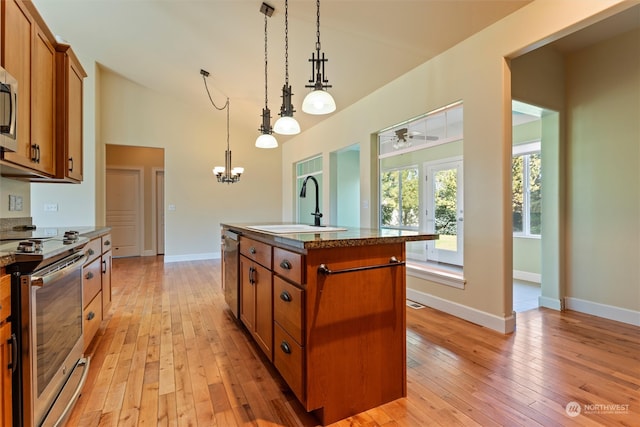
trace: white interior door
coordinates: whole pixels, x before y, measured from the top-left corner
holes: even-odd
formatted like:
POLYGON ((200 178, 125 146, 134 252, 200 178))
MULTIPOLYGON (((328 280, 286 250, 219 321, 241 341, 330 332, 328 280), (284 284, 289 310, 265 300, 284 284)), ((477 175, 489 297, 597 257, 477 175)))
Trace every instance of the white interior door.
POLYGON ((142 223, 142 199, 143 191, 141 186, 142 180, 142 169, 106 168, 106 221, 111 230, 113 245, 113 257, 141 256, 143 230, 142 223))
POLYGON ((426 182, 425 189, 427 231, 439 234, 441 239, 427 242, 427 260, 463 266, 463 182, 462 178, 463 168, 463 163, 461 159, 449 160, 425 163, 425 170, 426 182))
POLYGON ((156 238, 157 247, 156 251, 159 255, 165 253, 165 244, 164 240, 165 232, 165 223, 164 200, 164 171, 156 171, 156 219, 157 217, 156 226, 156 238))

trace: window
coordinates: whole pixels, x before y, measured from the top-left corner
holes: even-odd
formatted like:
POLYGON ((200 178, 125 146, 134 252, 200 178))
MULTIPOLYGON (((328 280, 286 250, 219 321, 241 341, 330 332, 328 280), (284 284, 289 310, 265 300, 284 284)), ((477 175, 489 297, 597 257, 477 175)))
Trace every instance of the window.
POLYGON ((441 240, 426 242, 406 242, 407 259, 425 269, 452 269, 458 273, 463 263, 463 157, 463 103, 456 103, 378 132, 380 199, 380 227, 413 230, 441 234, 441 240))
POLYGON ((381 173, 381 226, 387 227, 413 229, 417 230, 419 226, 419 176, 417 167, 411 165, 411 167, 385 171, 381 173))
POLYGON ((542 168, 540 148, 540 141, 531 143, 514 146, 512 162, 513 224, 513 234, 520 236, 534 236, 539 237, 541 233, 542 173, 542 168))

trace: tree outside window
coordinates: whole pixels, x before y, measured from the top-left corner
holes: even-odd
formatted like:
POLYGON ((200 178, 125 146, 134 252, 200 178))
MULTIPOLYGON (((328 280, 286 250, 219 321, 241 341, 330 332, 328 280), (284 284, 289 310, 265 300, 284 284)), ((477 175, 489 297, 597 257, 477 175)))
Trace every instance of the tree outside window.
POLYGON ((381 226, 386 227, 417 229, 419 226, 419 176, 417 167, 411 167, 407 168, 382 172, 381 177, 381 226))
POLYGON ((512 183, 513 205, 513 230, 514 234, 530 235, 537 236, 541 235, 541 211, 542 195, 541 191, 542 175, 541 155, 539 151, 537 152, 514 156, 512 160, 512 183))

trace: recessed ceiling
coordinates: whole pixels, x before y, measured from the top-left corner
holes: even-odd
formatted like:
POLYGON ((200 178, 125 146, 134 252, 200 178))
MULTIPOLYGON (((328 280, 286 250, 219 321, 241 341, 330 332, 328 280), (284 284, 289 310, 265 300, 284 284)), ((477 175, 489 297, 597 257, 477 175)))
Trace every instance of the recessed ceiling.
MULTIPOLYGON (((208 81, 215 97, 221 103, 227 95, 231 100, 231 119, 234 124, 257 130, 264 101, 264 15, 259 11, 262 1, 230 0, 167 0, 34 0, 35 5, 53 32, 69 42, 82 58, 92 58, 105 67, 139 84, 204 108, 211 108, 199 71, 203 68, 211 73, 208 81)), ((320 24, 322 49, 328 59, 326 73, 339 111, 380 87, 527 4, 530 0, 494 0, 417 1, 390 0, 368 1, 325 0, 321 2, 320 24)), ((300 110, 311 73, 310 57, 315 48, 316 34, 316 2, 306 1, 289 1, 289 72, 296 117, 304 131, 327 116, 309 116, 300 110)), ((284 80, 284 0, 266 1, 276 9, 268 22, 269 72, 269 106, 276 119, 281 105, 281 91, 284 80)))

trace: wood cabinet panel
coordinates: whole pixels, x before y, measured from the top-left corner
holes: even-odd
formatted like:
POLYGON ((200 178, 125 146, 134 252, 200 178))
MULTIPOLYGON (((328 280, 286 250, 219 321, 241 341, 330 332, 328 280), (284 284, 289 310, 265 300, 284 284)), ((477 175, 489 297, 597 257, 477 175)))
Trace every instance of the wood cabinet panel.
POLYGON ((83 266, 83 306, 86 307, 102 289, 101 259, 96 259, 90 263, 83 266))
POLYGON ((93 239, 87 243, 84 248, 84 252, 87 259, 86 263, 90 263, 95 259, 99 257, 102 252, 102 247, 101 238, 96 238, 98 239, 93 239))
POLYGON ((270 245, 242 236, 240 238, 240 253, 250 259, 270 269, 271 269, 272 252, 272 248, 270 245))
POLYGON ((12 328, 9 316, 11 315, 11 276, 5 273, 4 268, 0 268, 0 425, 7 426, 12 426, 12 366, 14 362, 12 359, 12 346, 14 342, 12 339, 12 328))
POLYGON ((301 284, 304 281, 303 276, 303 255, 299 254, 281 248, 273 247, 273 268, 274 272, 287 279, 295 283, 301 284))
POLYGON ((5 5, 4 24, 6 30, 3 42, 4 66, 18 81, 19 98, 18 109, 18 149, 15 153, 7 152, 3 153, 3 161, 33 170, 34 176, 49 177, 54 175, 55 131, 55 51, 53 43, 53 37, 48 30, 40 25, 25 3, 15 0, 8 0, 5 5))
POLYGON ((103 316, 105 316, 108 312, 112 303, 112 290, 111 281, 112 259, 112 251, 110 250, 102 254, 102 286, 103 316))
POLYGON ((100 291, 86 307, 83 312, 83 323, 84 345, 85 352, 99 328, 102 318, 102 297, 100 291))
POLYGON ((270 360, 273 360, 273 318, 272 295, 273 291, 272 282, 272 275, 271 271, 242 255, 240 258, 240 296, 241 300, 240 311, 240 316, 241 320, 252 334, 257 343, 261 348, 270 360))
POLYGON ((300 346, 304 343, 303 336, 303 330, 304 320, 303 316, 304 298, 304 291, 301 289, 285 281, 278 276, 274 276, 274 290, 273 294, 274 314, 274 321, 281 325, 281 327, 291 335, 300 346))
POLYGON ((274 327, 274 364, 291 389, 300 401, 304 401, 304 350, 281 326, 276 323, 274 327))

